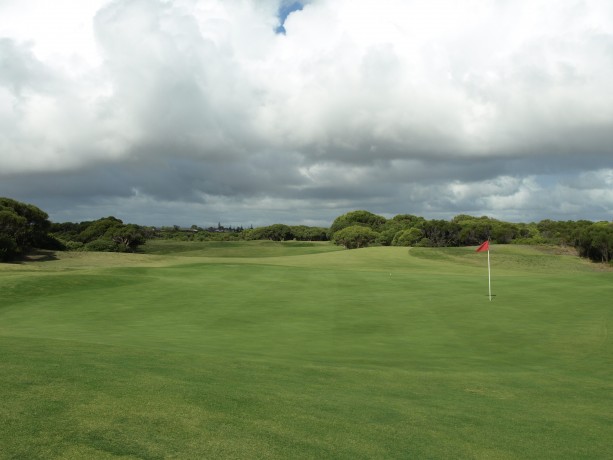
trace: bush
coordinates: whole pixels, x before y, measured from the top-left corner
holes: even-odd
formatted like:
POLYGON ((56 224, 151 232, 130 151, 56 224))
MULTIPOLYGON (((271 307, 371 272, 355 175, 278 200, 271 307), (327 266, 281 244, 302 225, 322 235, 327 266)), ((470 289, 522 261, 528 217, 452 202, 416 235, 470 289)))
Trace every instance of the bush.
POLYGON ((524 245, 538 245, 555 244, 550 240, 546 239, 540 236, 532 236, 534 237, 522 238, 517 238, 511 241, 511 244, 524 245))
POLYGON ((118 244, 113 241, 109 239, 97 239, 86 244, 83 249, 86 251, 99 252, 122 252, 122 248, 118 244))
POLYGON ((398 232, 398 230, 392 229, 387 229, 381 232, 380 232, 376 242, 384 246, 388 246, 393 244, 393 240, 395 236, 398 232))
POLYGON ((65 248, 69 251, 78 251, 83 250, 84 246, 86 246, 82 243, 77 241, 69 241, 64 243, 65 248))
POLYGON ((419 242, 422 238, 423 234, 421 230, 416 228, 412 228, 410 229, 404 230, 397 233, 394 237, 392 244, 394 246, 413 246, 419 242))
POLYGON ((379 234, 369 228, 358 225, 347 227, 334 233, 333 242, 338 245, 342 245, 349 249, 362 248, 367 246, 378 238, 379 234))
POLYGON ((430 239, 428 238, 423 238, 414 246, 419 247, 434 247, 434 245, 430 239))
POLYGON ((378 232, 382 230, 386 220, 383 216, 376 215, 368 211, 362 210, 349 212, 336 218, 332 224, 329 232, 333 235, 337 232, 345 228, 357 225, 365 226, 373 230, 378 232))

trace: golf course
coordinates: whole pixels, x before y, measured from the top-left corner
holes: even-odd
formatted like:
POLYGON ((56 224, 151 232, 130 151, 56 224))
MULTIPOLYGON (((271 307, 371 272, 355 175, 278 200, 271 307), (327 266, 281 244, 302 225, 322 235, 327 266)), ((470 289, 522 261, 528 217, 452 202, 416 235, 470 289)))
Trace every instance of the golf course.
POLYGON ((195 242, 151 240, 137 253, 61 252, 41 251, 17 263, 0 264, 0 459, 203 459, 326 459, 461 458, 484 459, 613 459, 613 271, 610 265, 593 263, 559 247, 498 245, 490 246, 492 301, 488 295, 488 255, 469 247, 445 248, 372 247, 347 251, 328 242, 267 241, 195 242))

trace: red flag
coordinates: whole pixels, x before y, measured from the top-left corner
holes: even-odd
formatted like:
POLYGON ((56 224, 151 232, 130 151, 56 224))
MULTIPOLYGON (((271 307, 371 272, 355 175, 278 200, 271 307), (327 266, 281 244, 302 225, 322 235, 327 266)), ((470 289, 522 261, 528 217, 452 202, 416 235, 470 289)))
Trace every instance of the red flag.
POLYGON ((476 250, 476 252, 490 251, 489 250, 489 240, 487 240, 479 246, 476 250))

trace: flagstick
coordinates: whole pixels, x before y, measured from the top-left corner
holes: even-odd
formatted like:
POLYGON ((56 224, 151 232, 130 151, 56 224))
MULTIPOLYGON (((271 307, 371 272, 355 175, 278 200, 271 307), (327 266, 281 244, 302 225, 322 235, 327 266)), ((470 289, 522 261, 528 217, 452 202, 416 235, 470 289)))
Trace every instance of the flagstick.
POLYGON ((491 276, 490 259, 490 255, 489 246, 488 248, 488 282, 489 298, 490 302, 492 300, 491 285, 491 276))
POLYGON ((488 284, 489 298, 490 302, 492 300, 491 283, 491 275, 490 256, 489 239, 488 239, 477 248, 476 252, 482 252, 487 250, 488 260, 488 284))

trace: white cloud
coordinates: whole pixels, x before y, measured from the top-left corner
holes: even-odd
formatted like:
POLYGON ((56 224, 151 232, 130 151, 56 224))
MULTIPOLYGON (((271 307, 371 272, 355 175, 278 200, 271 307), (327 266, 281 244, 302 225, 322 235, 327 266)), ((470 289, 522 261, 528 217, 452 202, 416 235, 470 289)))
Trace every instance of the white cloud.
MULTIPOLYGON (((110 200, 136 200, 128 192, 135 187, 153 200, 203 200, 215 197, 238 210, 246 196, 253 195, 264 212, 271 213, 280 206, 291 213, 298 199, 307 207, 316 200, 341 207, 382 206, 381 212, 403 212, 403 193, 412 200, 411 205, 426 212, 443 214, 468 210, 514 216, 525 213, 583 213, 577 200, 597 200, 602 205, 588 208, 600 216, 610 212, 610 183, 584 178, 608 176, 613 133, 613 4, 605 0, 537 0, 530 2, 477 1, 313 0, 286 18, 284 35, 276 34, 280 1, 200 0, 95 0, 83 1, 6 0, 0 4, 0 156, 1 194, 14 195, 20 178, 34 173, 94 176, 95 172, 128 171, 113 190, 92 185, 73 200, 105 196, 110 200), (554 192, 564 203, 540 200, 552 208, 534 205, 536 196, 554 192), (596 184, 588 194, 574 193, 587 179, 596 184), (172 186, 163 180, 182 182, 172 186)), ((65 196, 56 208, 71 204, 65 196)))
POLYGON ((75 76, 77 71, 87 65, 95 65, 99 62, 97 50, 92 28, 92 20, 95 13, 110 0, 89 0, 76 2, 71 0, 55 0, 51 2, 44 0, 7 0, 0 3, 0 21, 2 25, 2 35, 9 37, 19 42, 30 43, 37 58, 46 62, 50 62, 75 76))

